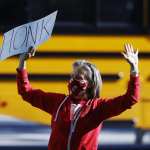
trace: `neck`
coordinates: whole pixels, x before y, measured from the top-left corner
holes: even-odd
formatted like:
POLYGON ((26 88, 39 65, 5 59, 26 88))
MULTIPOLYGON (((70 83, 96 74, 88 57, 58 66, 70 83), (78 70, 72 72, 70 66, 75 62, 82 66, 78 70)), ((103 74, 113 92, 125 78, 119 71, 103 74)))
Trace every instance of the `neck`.
POLYGON ((83 100, 88 100, 88 99, 87 95, 75 95, 71 94, 71 96, 74 100, 80 102, 78 101, 85 99, 83 100))

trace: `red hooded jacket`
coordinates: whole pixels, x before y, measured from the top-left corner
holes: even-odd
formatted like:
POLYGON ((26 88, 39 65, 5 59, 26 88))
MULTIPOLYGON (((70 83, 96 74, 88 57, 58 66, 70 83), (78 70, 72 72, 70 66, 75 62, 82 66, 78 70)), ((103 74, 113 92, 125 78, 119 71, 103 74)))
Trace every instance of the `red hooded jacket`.
POLYGON ((28 75, 26 70, 18 70, 17 68, 18 73, 17 75, 17 79, 18 91, 24 100, 28 102, 35 107, 39 108, 47 112, 52 115, 51 127, 52 131, 48 146, 48 150, 97 150, 98 144, 98 137, 103 121, 111 117, 116 116, 128 109, 138 101, 139 97, 139 77, 130 76, 130 80, 127 91, 124 95, 109 99, 104 99, 100 98, 94 99, 87 101, 83 99, 79 100, 80 106, 81 106, 76 113, 74 119, 71 118, 71 104, 77 102, 70 96, 66 96, 65 94, 49 93, 43 91, 39 89, 32 89, 28 79, 28 75))

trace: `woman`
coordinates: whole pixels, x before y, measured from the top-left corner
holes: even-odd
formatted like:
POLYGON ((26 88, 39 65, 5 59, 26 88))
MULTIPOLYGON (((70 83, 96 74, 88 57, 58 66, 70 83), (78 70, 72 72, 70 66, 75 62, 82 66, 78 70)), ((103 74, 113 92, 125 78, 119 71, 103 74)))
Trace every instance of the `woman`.
POLYGON ((47 93, 39 89, 32 89, 28 79, 28 75, 26 69, 26 60, 34 55, 35 51, 32 47, 27 53, 25 53, 20 55, 20 62, 17 71, 17 79, 18 91, 24 100, 28 102, 35 107, 37 107, 47 112, 52 115, 51 127, 52 129, 51 136, 49 142, 48 149, 51 150, 97 150, 98 144, 98 136, 100 132, 101 126, 103 121, 111 117, 116 116, 128 109, 138 101, 139 95, 139 87, 138 64, 138 51, 134 52, 132 45, 126 44, 123 54, 124 57, 131 66, 131 73, 127 91, 124 95, 109 99, 104 99, 100 98, 100 91, 102 84, 100 73, 94 65, 84 60, 75 62, 73 65, 73 72, 70 80, 68 84, 69 95, 54 93, 47 93))

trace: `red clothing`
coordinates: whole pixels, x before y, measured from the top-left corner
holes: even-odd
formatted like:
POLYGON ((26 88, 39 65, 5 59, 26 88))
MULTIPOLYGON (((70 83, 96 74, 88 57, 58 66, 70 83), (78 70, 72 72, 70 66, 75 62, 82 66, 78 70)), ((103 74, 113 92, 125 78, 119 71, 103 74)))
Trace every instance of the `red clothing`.
POLYGON ((100 98, 89 100, 88 102, 85 100, 80 100, 79 102, 82 106, 77 115, 76 119, 72 120, 70 117, 70 113, 71 103, 77 102, 70 96, 66 97, 66 94, 48 93, 44 92, 38 89, 32 89, 28 79, 28 75, 26 70, 18 70, 17 79, 18 91, 24 100, 28 102, 35 107, 37 107, 47 112, 52 115, 52 120, 51 125, 52 131, 51 136, 48 147, 49 150, 97 150, 98 144, 98 135, 99 135, 102 123, 106 119, 118 115, 127 109, 130 109, 132 105, 138 101, 139 95, 139 77, 135 77, 131 76, 130 80, 126 94, 110 99, 104 99, 100 98))

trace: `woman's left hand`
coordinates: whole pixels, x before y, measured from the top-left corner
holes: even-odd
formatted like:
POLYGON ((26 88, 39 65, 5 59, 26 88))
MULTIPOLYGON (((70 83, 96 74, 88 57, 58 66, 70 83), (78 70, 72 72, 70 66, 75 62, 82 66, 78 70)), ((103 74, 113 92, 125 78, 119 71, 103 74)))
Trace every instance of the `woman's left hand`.
POLYGON ((138 75, 138 50, 134 51, 134 49, 132 45, 130 44, 125 44, 125 51, 122 53, 124 57, 130 65, 131 67, 131 74, 134 75, 138 75))

